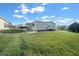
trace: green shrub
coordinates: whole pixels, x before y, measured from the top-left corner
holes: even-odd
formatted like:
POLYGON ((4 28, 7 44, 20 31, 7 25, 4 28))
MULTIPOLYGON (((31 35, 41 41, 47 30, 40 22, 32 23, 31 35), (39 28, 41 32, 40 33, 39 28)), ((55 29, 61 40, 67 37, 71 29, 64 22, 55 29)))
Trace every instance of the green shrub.
POLYGON ((8 29, 6 30, 0 30, 0 33, 19 33, 23 32, 23 30, 17 29, 8 29))
POLYGON ((79 23, 78 22, 74 22, 76 23, 71 24, 68 29, 70 31, 75 32, 79 32, 79 23))

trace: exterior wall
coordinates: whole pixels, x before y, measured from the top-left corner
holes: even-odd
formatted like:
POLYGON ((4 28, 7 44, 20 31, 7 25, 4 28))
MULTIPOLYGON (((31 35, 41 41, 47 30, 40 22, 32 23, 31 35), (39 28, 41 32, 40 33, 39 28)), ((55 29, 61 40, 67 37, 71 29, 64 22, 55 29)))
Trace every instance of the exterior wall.
POLYGON ((4 22, 1 18, 0 21, 0 29, 4 29, 4 22))
POLYGON ((11 25, 12 24, 10 24, 6 21, 1 18, 0 19, 0 29, 9 29, 11 25))
POLYGON ((34 26, 32 26, 32 30, 37 30, 35 31, 40 30, 46 30, 51 29, 55 29, 55 23, 51 22, 43 22, 35 21, 37 22, 33 22, 34 26))
POLYGON ((33 25, 31 24, 33 23, 27 23, 26 26, 27 26, 27 30, 32 30, 33 25))

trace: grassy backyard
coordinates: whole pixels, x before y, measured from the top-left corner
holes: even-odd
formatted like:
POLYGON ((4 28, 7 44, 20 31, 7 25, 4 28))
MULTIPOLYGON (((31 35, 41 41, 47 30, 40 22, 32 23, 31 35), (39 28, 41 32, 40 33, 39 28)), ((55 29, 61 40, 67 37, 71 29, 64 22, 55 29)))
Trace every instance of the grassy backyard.
POLYGON ((76 56, 74 55, 79 55, 79 33, 76 33, 64 31, 51 31, 47 32, 43 32, 31 33, 15 33, 11 34, 10 32, 10 34, 0 35, 0 56, 6 56, 4 55, 15 56, 37 56, 35 55, 40 56, 64 56, 62 55, 67 56, 74 56, 72 55, 76 56))

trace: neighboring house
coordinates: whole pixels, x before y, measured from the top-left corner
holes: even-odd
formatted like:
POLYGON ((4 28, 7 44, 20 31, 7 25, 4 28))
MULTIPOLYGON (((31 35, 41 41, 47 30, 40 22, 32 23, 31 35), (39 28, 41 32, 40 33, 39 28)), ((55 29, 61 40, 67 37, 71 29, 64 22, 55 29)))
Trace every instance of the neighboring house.
POLYGON ((21 24, 20 25, 16 25, 15 24, 14 29, 19 29, 25 31, 27 31, 27 27, 21 24))
POLYGON ((59 25, 58 30, 68 30, 68 26, 60 26, 59 25))
POLYGON ((47 22, 41 21, 35 21, 31 23, 26 23, 27 28, 28 30, 39 31, 51 30, 55 30, 56 26, 56 24, 52 21, 47 22))
POLYGON ((0 29, 10 29, 12 26, 12 24, 4 19, 3 17, 0 17, 0 29))

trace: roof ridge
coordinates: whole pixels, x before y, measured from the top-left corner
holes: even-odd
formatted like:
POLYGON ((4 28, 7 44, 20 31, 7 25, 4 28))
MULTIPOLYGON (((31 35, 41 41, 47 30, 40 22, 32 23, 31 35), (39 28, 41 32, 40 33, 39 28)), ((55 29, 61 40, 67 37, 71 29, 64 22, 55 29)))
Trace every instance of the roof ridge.
POLYGON ((4 17, 0 16, 1 19, 8 22, 8 23, 12 24, 12 23, 6 20, 5 19, 4 17))

